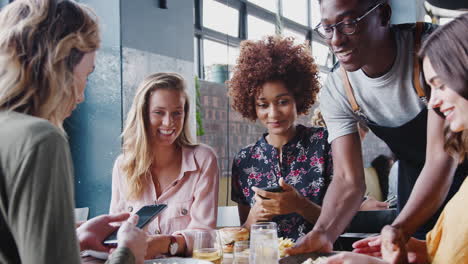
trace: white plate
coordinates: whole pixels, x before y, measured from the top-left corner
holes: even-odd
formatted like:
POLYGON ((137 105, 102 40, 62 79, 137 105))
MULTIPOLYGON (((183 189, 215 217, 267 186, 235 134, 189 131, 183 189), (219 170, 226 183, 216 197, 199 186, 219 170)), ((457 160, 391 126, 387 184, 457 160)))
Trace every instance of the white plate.
POLYGON ((147 264, 212 264, 212 263, 208 261, 195 259, 191 258, 184 258, 175 257, 171 258, 163 258, 159 259, 147 260, 143 263, 147 264))
POLYGON ((327 257, 336 254, 336 252, 332 253, 308 253, 297 255, 285 257, 279 260, 279 264, 300 264, 307 260, 308 258, 312 258, 314 260, 319 257, 323 256, 327 257))

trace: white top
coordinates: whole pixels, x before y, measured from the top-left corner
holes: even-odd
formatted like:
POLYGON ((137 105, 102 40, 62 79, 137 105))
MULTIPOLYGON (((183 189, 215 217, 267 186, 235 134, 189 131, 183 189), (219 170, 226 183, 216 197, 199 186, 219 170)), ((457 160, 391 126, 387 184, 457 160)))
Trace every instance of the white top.
MULTIPOLYGON (((397 54, 396 59, 390 71, 380 77, 374 78, 369 77, 360 69, 354 72, 348 72, 348 77, 354 93, 357 103, 368 119, 381 126, 396 127, 404 124, 413 119, 425 106, 418 96, 412 83, 413 65, 413 30, 407 29, 404 30, 394 27, 393 30, 397 44, 397 54)), ((354 113, 348 99, 338 70, 333 71, 335 72, 330 73, 324 86, 320 94, 320 107, 329 132, 328 142, 330 142, 339 137, 357 132, 357 124, 358 118, 354 113)))

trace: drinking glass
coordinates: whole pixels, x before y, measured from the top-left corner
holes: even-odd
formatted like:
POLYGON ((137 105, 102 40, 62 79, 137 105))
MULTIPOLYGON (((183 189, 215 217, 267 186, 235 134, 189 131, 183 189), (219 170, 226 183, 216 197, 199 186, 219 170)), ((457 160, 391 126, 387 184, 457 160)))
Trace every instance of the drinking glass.
POLYGON ((215 264, 221 264, 223 259, 223 253, 220 236, 218 230, 204 230, 202 231, 197 231, 195 234, 194 246, 193 251, 193 258, 202 260, 206 260, 211 262, 215 264))
POLYGON ((238 241, 234 243, 234 250, 233 248, 234 259, 233 264, 249 264, 249 241, 238 241))
POLYGON ((272 222, 266 222, 262 223, 255 224, 251 226, 250 243, 250 264, 267 264, 278 263, 279 257, 277 231, 277 227, 276 223, 272 222))

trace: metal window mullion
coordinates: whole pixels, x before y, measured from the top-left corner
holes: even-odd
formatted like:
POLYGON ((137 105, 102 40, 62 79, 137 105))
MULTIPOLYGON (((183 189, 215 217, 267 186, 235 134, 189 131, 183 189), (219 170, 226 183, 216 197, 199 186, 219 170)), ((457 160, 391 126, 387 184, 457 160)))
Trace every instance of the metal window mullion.
POLYGON ((248 25, 247 20, 247 8, 245 2, 242 2, 239 11, 239 24, 238 22, 239 32, 238 37, 242 40, 248 39, 247 38, 248 25))
POLYGON ((202 37, 200 36, 196 36, 197 42, 198 62, 198 66, 197 64, 198 70, 198 75, 200 79, 204 79, 205 78, 204 69, 203 71, 204 65, 204 53, 202 37))
POLYGON ((243 3, 242 1, 238 0, 213 0, 215 1, 230 7, 238 10, 240 9, 243 3))
POLYGON ((204 29, 200 30, 195 29, 195 34, 201 36, 205 39, 211 40, 223 44, 235 47, 239 45, 242 40, 243 39, 238 38, 207 28, 202 28, 204 29))
POLYGON ((250 15, 253 15, 257 17, 272 23, 273 24, 275 24, 276 16, 276 14, 268 10, 262 8, 252 3, 248 2, 246 2, 247 13, 250 15))
POLYGON ((194 0, 195 16, 195 23, 194 25, 196 29, 200 29, 202 28, 202 24, 203 6, 203 0, 194 0))

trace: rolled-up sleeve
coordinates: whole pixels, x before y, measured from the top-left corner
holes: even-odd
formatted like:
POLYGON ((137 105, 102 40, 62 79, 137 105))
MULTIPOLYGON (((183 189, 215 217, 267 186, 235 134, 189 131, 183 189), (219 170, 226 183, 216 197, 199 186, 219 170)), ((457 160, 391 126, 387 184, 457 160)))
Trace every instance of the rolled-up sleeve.
POLYGON ((328 77, 323 89, 321 89, 319 97, 320 106, 319 107, 321 111, 328 130, 328 142, 330 143, 336 138, 357 132, 357 121, 346 97, 342 83, 339 79, 339 77, 336 72, 332 72, 328 77))

